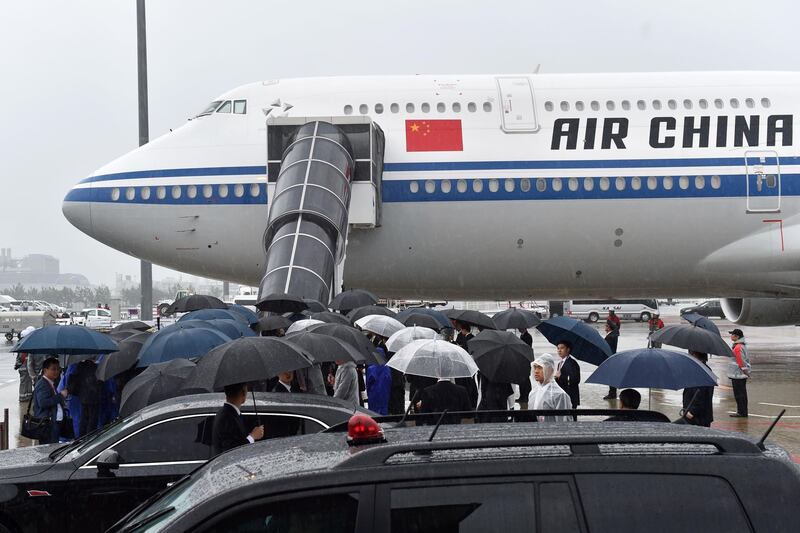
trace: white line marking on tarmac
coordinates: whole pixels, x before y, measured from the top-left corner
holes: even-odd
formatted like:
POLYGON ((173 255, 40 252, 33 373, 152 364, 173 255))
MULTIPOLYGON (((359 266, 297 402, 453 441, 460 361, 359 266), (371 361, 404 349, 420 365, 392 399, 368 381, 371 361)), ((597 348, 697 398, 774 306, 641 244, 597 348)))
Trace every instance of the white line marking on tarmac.
POLYGON ((800 408, 800 405, 793 405, 779 404, 773 403, 759 402, 759 404, 764 405, 780 407, 789 408, 800 408))

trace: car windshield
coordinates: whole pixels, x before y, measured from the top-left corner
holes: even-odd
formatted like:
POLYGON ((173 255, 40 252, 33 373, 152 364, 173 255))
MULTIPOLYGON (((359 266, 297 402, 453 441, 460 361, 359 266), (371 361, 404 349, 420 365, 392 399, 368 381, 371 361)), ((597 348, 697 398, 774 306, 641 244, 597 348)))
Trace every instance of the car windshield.
POLYGON ((128 526, 124 527, 122 531, 136 531, 140 529, 135 524, 140 523, 150 533, 154 533, 161 530, 162 528, 176 512, 180 514, 197 502, 197 498, 192 498, 192 494, 196 492, 196 486, 202 493, 202 483, 209 483, 207 477, 200 475, 191 474, 183 478, 165 492, 151 504, 142 508, 127 520, 128 526))
POLYGON ((117 419, 116 421, 102 429, 88 434, 65 447, 57 450, 58 454, 53 456, 56 461, 65 456, 69 462, 87 453, 91 454, 101 451, 96 449, 102 444, 106 442, 113 441, 117 436, 122 434, 130 427, 141 421, 142 417, 138 414, 130 417, 117 419))

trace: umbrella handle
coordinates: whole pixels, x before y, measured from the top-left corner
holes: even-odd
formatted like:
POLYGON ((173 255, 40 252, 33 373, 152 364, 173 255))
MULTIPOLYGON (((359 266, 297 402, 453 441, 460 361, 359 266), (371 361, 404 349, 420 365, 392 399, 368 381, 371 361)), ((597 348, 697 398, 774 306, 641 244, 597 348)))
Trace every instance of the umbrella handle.
POLYGON ((254 410, 256 418, 256 426, 257 426, 261 425, 260 418, 258 414, 254 390, 251 389, 251 393, 253 401, 254 406, 254 410))

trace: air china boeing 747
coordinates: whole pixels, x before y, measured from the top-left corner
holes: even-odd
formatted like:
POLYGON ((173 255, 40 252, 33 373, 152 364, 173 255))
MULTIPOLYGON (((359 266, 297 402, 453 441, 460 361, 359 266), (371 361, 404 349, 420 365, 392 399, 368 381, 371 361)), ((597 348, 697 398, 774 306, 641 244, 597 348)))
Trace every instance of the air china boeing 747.
POLYGON ((800 319, 800 166, 794 135, 800 110, 800 74, 767 72, 694 73, 356 77, 273 80, 241 86, 222 95, 188 123, 100 168, 69 191, 62 206, 66 219, 86 234, 129 255, 193 274, 324 300, 339 286, 368 288, 383 296, 500 299, 720 295, 729 318, 744 325, 796 324, 800 319))

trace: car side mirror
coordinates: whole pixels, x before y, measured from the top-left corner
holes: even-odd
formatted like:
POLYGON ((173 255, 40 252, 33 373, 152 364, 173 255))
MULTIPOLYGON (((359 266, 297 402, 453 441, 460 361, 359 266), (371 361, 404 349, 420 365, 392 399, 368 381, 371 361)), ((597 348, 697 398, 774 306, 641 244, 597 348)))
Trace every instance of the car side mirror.
POLYGON ((98 471, 98 477, 117 477, 112 471, 118 469, 122 461, 120 455, 113 449, 107 449, 100 454, 97 459, 95 464, 96 464, 98 471))

